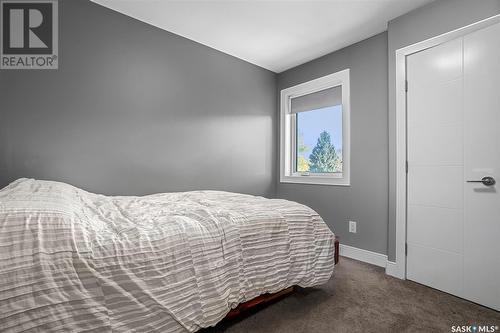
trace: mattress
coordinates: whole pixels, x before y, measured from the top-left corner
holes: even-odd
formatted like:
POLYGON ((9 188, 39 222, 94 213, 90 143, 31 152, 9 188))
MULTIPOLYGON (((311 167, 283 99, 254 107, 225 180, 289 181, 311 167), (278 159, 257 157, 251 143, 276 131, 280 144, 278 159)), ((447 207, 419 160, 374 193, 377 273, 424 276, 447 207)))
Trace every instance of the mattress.
POLYGON ((193 332, 216 324, 234 307, 261 294, 277 292, 293 285, 309 287, 323 284, 330 279, 334 268, 334 235, 318 214, 306 206, 291 201, 216 191, 196 191, 177 193, 163 193, 139 197, 129 196, 107 196, 94 194, 64 183, 20 178, 0 191, 0 332, 44 331, 151 332, 193 332))

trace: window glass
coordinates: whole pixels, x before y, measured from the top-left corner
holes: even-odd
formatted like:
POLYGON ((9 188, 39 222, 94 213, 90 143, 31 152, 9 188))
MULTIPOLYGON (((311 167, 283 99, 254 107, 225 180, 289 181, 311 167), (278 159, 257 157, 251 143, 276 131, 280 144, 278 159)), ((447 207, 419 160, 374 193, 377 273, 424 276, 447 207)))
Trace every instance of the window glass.
POLYGON ((336 105, 318 109, 296 113, 296 137, 295 147, 296 151, 295 166, 295 171, 301 173, 342 173, 342 105, 336 105))

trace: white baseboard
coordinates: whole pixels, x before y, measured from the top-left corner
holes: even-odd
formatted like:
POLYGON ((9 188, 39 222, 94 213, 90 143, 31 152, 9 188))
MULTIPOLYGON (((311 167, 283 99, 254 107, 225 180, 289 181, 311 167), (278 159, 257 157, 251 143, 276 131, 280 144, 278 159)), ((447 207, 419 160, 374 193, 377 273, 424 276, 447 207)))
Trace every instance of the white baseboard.
POLYGON ((397 277, 399 276, 397 276, 399 272, 398 271, 397 265, 396 263, 391 261, 387 261, 386 266, 386 274, 392 276, 397 277))
POLYGON ((358 248, 342 244, 340 244, 340 255, 346 257, 374 265, 385 268, 387 263, 388 263, 387 259, 387 255, 385 255, 378 253, 358 248))
POLYGON ((404 279, 404 274, 398 266, 396 262, 391 261, 387 261, 386 266, 386 274, 400 279, 404 279))

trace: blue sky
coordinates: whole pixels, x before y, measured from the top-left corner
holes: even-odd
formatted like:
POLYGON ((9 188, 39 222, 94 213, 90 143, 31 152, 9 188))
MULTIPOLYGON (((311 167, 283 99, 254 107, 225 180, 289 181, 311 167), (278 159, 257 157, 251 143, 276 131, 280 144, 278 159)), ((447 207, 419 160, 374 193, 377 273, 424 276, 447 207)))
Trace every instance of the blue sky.
POLYGON ((333 145, 338 152, 342 147, 342 105, 337 105, 335 106, 309 111, 297 113, 298 134, 303 136, 304 143, 309 147, 308 151, 304 153, 304 157, 308 158, 316 144, 320 133, 325 130, 330 134, 333 145))

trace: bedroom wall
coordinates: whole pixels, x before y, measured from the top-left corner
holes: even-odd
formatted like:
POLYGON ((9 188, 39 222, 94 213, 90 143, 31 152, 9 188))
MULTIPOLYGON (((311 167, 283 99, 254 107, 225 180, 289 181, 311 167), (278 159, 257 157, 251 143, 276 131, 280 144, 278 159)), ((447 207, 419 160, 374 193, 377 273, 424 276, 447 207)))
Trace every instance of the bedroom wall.
POLYGON ((438 0, 388 22, 388 41, 389 97, 389 169, 390 181, 389 212, 388 257, 391 261, 395 260, 396 206, 395 208, 396 192, 395 181, 396 175, 395 170, 396 166, 395 153, 396 137, 395 114, 395 50, 425 40, 495 15, 500 14, 500 0, 438 0))
POLYGON ((21 176, 62 181, 99 193, 137 195, 160 192, 200 189, 217 189, 269 196, 275 195, 276 145, 276 74, 192 41, 156 28, 88 1, 59 0, 60 34, 60 57, 58 70, 1 70, 0 75, 0 188, 21 176))
POLYGON ((387 64, 387 32, 375 36, 279 74, 278 79, 278 94, 282 89, 345 69, 350 67, 351 101, 351 187, 280 183, 278 178, 277 196, 306 204, 316 210, 324 219, 334 232, 342 238, 340 243, 384 254, 387 252, 388 202, 388 175, 387 64), (348 220, 357 221, 357 234, 348 233, 348 220))

